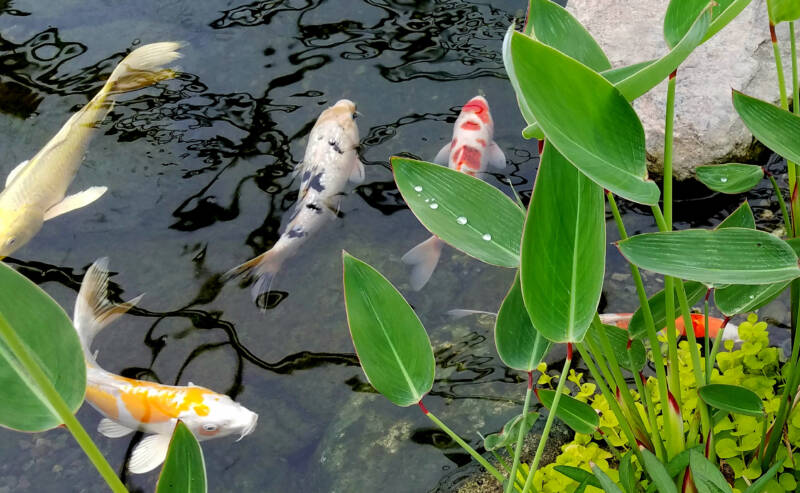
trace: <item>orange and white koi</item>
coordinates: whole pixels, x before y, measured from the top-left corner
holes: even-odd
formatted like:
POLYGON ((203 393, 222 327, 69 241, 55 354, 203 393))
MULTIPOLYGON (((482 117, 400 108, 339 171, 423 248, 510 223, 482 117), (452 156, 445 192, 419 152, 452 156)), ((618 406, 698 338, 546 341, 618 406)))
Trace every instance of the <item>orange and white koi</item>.
MULTIPOLYGON (((500 169, 505 168, 506 162, 504 154, 494 140, 494 126, 487 100, 481 96, 476 96, 464 105, 455 123, 452 140, 443 147, 433 160, 440 164, 447 164, 450 168, 472 176, 485 172, 490 165, 500 169)), ((430 238, 411 249, 400 259, 411 267, 410 283, 413 290, 420 290, 429 280, 438 262, 443 245, 442 241, 434 235, 430 238)))
POLYGON ((242 438, 254 430, 259 416, 232 400, 229 396, 190 383, 186 386, 173 386, 123 377, 102 369, 96 362, 96 354, 92 354, 90 349, 93 339, 100 330, 125 313, 138 302, 141 296, 121 304, 111 303, 107 298, 108 274, 106 258, 95 262, 88 270, 83 280, 75 305, 73 321, 84 351, 87 367, 87 383, 86 400, 105 417, 99 422, 98 431, 108 438, 123 437, 137 430, 152 434, 141 441, 133 451, 127 468, 133 473, 145 473, 159 466, 165 459, 171 436, 178 419, 183 421, 199 441, 235 434, 242 438))
POLYGON ((103 119, 112 108, 115 95, 149 86, 159 81, 173 77, 176 72, 162 67, 180 57, 177 51, 181 44, 173 42, 162 42, 142 46, 129 54, 118 64, 100 91, 82 108, 71 117, 48 143, 29 160, 19 164, 8 175, 4 189, 0 194, 0 258, 6 257, 28 242, 41 228, 45 221, 92 203, 106 192, 106 186, 95 186, 65 197, 67 189, 77 172, 97 122, 103 119))
MULTIPOLYGON (((740 342, 739 334, 737 325, 730 323, 725 324, 725 320, 714 317, 709 317, 709 321, 708 334, 710 338, 715 338, 721 329, 723 331, 722 340, 732 340, 736 342, 740 342)), ((607 313, 599 315, 601 322, 608 325, 614 325, 620 328, 627 329, 634 313, 607 313)), ((705 320, 704 314, 693 313, 691 316, 694 333, 696 338, 700 338, 704 337, 706 333, 705 320)), ((679 317, 675 320, 678 337, 685 337, 687 333, 683 317, 679 317)), ((662 329, 662 333, 666 330, 667 329, 662 329)))
POLYGON ((301 185, 298 199, 290 220, 280 238, 270 250, 232 269, 223 275, 223 282, 246 272, 255 279, 251 292, 254 301, 258 302, 258 298, 269 291, 274 277, 285 260, 293 255, 306 240, 327 221, 339 215, 339 202, 348 181, 357 184, 363 182, 365 175, 364 165, 358 158, 359 132, 355 120, 357 116, 356 107, 352 101, 343 99, 322 112, 311 131, 303 162, 294 172, 301 175, 301 185))

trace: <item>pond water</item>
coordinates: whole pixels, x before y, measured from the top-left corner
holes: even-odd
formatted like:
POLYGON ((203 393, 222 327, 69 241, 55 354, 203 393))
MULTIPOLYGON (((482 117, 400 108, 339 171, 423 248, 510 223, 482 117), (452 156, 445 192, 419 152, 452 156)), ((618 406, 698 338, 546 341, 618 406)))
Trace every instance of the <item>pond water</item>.
MULTIPOLYGON (((110 191, 93 205, 47 222, 40 234, 6 261, 43 287, 70 312, 82 275, 95 258, 110 256, 113 298, 129 298, 145 292, 140 306, 99 335, 95 343, 101 366, 126 376, 184 385, 191 381, 227 393, 261 416, 255 432, 238 443, 226 438, 203 443, 211 491, 413 491, 448 490, 468 459, 415 408, 399 409, 371 391, 355 359, 344 312, 341 283, 342 248, 378 268, 405 293, 430 332, 437 354, 437 380, 425 405, 475 445, 478 432, 493 433, 515 412, 524 390, 521 375, 504 369, 494 350, 490 321, 474 317, 451 323, 444 314, 455 307, 495 311, 513 278, 513 271, 484 265, 448 247, 430 283, 419 293, 409 292, 407 271, 399 257, 429 235, 406 208, 393 183, 388 157, 399 153, 430 160, 449 138, 460 106, 478 93, 487 97, 495 119, 495 139, 506 154, 510 166, 486 179, 510 195, 509 179, 527 199, 538 162, 535 143, 520 139, 523 123, 502 66, 499 43, 511 20, 522 15, 523 1, 270 0, 249 2, 147 1, 134 2, 62 1, 8 1, 0 4, 0 142, 4 150, 2 173, 33 154, 102 86, 102 80, 129 49, 139 44, 167 40, 185 41, 179 78, 126 96, 102 123, 70 191, 106 184, 110 191), (263 313, 252 303, 247 285, 219 282, 220 274, 270 247, 279 237, 281 222, 296 200, 298 183, 290 174, 304 154, 308 132, 321 111, 342 97, 358 103, 362 159, 366 165, 367 180, 342 200, 343 218, 331 222, 288 261, 275 279, 269 308, 263 313)), ((106 487, 70 436, 63 429, 29 436, 0 429, 0 491, 106 491, 106 487)), ((124 473, 124 462, 141 436, 110 440, 94 431, 101 416, 85 405, 77 415, 133 491, 153 491, 157 473, 135 476, 124 473)), ((677 227, 712 225, 734 209, 741 199, 691 193, 676 211, 677 227)), ((635 302, 627 268, 614 248, 609 248, 604 310, 631 311, 635 302)), ((630 233, 655 229, 648 211, 622 203, 630 233)), ((752 192, 756 211, 777 211, 765 187, 752 192)))

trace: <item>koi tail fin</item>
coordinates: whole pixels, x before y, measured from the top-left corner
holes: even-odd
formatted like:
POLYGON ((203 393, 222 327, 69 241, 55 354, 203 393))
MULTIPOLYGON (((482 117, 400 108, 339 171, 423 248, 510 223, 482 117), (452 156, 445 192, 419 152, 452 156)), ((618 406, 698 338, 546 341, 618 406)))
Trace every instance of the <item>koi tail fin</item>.
POLYGON ((410 283, 413 290, 417 291, 423 288, 430 278, 439 260, 443 244, 441 240, 435 236, 431 236, 429 239, 419 244, 407 252, 401 259, 402 262, 411 266, 410 283))
POLYGON ((246 279, 254 281, 251 287, 251 293, 253 301, 258 304, 259 298, 269 293, 275 276, 280 269, 286 257, 281 250, 277 250, 274 248, 226 272, 221 278, 222 282, 226 282, 241 275, 246 275, 246 279))
POLYGON ((176 74, 174 70, 163 67, 182 56, 176 51, 182 46, 178 42, 160 42, 141 46, 130 53, 117 65, 103 88, 111 93, 120 93, 132 91, 152 85, 162 80, 173 78, 176 74))
POLYGON ((86 357, 88 361, 94 362, 94 357, 91 352, 91 345, 94 338, 101 330, 137 304, 142 295, 136 297, 127 302, 119 304, 111 302, 107 298, 109 272, 108 267, 108 259, 104 257, 94 262, 87 271, 83 279, 76 301, 74 310, 73 323, 78 334, 86 357))

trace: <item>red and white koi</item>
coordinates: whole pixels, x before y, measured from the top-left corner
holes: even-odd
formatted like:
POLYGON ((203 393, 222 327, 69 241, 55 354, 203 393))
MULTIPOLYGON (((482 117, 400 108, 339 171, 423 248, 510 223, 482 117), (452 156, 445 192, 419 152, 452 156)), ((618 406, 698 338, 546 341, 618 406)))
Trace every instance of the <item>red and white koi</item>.
MULTIPOLYGON (((506 162, 504 154, 494 140, 494 126, 488 103, 484 97, 476 96, 464 105, 455 123, 452 140, 443 147, 433 160, 440 164, 447 164, 450 168, 472 176, 485 172, 490 165, 499 169, 505 168, 506 162)), ((421 243, 406 253, 401 260, 411 266, 410 284, 413 290, 420 290, 429 280, 438 262, 443 244, 441 240, 434 235, 427 240, 421 243)))
POLYGON ((365 169, 358 156, 359 134, 355 120, 357 116, 356 107, 352 101, 343 99, 322 112, 311 131, 303 162, 294 172, 301 175, 301 185, 298 199, 290 220, 280 238, 270 250, 234 268, 222 276, 224 281, 242 274, 247 273, 255 279, 251 292, 254 301, 258 301, 259 296, 268 292, 275 275, 285 260, 293 255, 302 244, 317 230, 330 219, 338 216, 340 199, 348 181, 358 184, 364 181, 365 169))
POLYGON ((128 469, 133 473, 145 473, 159 466, 165 459, 171 436, 178 419, 183 421, 200 441, 238 433, 240 439, 252 432, 256 426, 258 415, 235 402, 228 396, 191 383, 187 386, 173 386, 123 377, 102 369, 96 362, 96 354, 92 354, 90 349, 93 339, 100 330, 125 313, 138 302, 141 296, 122 304, 115 304, 107 300, 108 272, 106 258, 94 262, 85 275, 76 301, 73 322, 82 344, 87 364, 87 383, 86 400, 105 417, 98 425, 98 432, 110 438, 123 437, 137 430, 152 434, 141 441, 133 450, 128 469))
MULTIPOLYGON (((737 342, 741 342, 738 331, 738 326, 731 323, 726 324, 724 320, 714 317, 709 317, 709 321, 708 334, 710 338, 715 338, 721 329, 723 331, 722 340, 731 340, 737 342)), ((627 329, 632 318, 633 313, 608 313, 599 315, 601 322, 608 325, 614 325, 621 328, 627 329)), ((701 338, 706 335, 705 318, 703 314, 693 313, 691 317, 694 332, 696 337, 701 338)), ((683 317, 679 317, 675 319, 677 335, 680 337, 686 337, 687 333, 683 317)), ((667 329, 662 329, 662 333, 666 330, 667 329)))

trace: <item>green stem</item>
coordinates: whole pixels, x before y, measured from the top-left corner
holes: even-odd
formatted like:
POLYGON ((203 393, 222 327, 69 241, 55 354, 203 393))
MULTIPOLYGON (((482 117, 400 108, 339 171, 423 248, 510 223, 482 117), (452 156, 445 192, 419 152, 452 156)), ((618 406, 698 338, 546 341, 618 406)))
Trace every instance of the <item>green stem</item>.
MULTIPOLYGON (((709 363, 710 349, 709 326, 709 296, 712 290, 708 289, 704 301, 704 328, 705 326, 704 335, 704 346, 705 368, 705 384, 710 384, 710 367, 709 363)), ((720 330, 721 333, 723 330, 720 330)))
POLYGON ((783 66, 780 51, 778 40, 775 31, 775 25, 770 21, 769 25, 772 42, 775 64, 776 62, 776 69, 778 80, 780 97, 781 107, 784 109, 788 110, 788 104, 783 66))
POLYGON ((789 22, 791 58, 792 72, 792 98, 793 114, 800 114, 800 86, 798 83, 798 66, 796 45, 795 28, 794 22, 789 22))
POLYGON ((566 358, 549 413, 532 463, 529 469, 529 472, 522 493, 528 493, 533 482, 533 478, 537 469, 546 445, 551 427, 557 412, 559 402, 569 371, 572 359, 572 350, 571 343, 567 343, 568 345, 566 358))
POLYGON ((791 218, 787 210, 785 202, 780 188, 772 174, 765 171, 770 181, 780 206, 783 217, 785 230, 788 237, 792 237, 794 236, 792 227, 791 222, 791 218))
POLYGON ((674 288, 674 279, 670 276, 664 276, 664 284, 666 323, 667 347, 669 363, 668 371, 669 381, 669 387, 680 408, 682 405, 682 400, 679 376, 679 367, 677 351, 677 332, 674 315, 675 311, 674 288))
POLYGON ((663 174, 663 189, 664 217, 667 231, 672 229, 672 221, 673 177, 672 170, 674 113, 674 108, 677 68, 670 76, 668 82, 668 89, 666 105, 665 132, 665 136, 663 174))
MULTIPOLYGON (((703 385, 704 379, 704 373, 701 365, 700 356, 693 324, 687 299, 683 283, 680 279, 676 279, 676 290, 689 344, 689 347, 696 384, 696 389, 698 389, 703 385)), ((708 435, 710 428, 710 417, 707 404, 697 395, 697 405, 700 412, 702 435, 704 438, 708 435)), ((706 326, 706 332, 709 326, 706 326)))
POLYGON ((706 356, 707 377, 710 384, 712 371, 715 366, 716 362, 716 357, 719 351, 722 341, 722 337, 726 326, 728 322, 729 318, 726 318, 716 336, 712 347, 711 354, 706 356))
POLYGON ((127 489, 118 477, 67 405, 35 358, 4 317, 0 314, 0 336, 18 360, 26 372, 31 377, 54 414, 62 421, 114 493, 127 493, 127 489))
POLYGON ((515 449, 512 468, 509 476, 511 479, 506 486, 505 493, 510 493, 513 489, 516 478, 517 471, 519 466, 522 447, 526 431, 525 421, 528 412, 533 386, 533 376, 532 371, 528 371, 528 385, 523 406, 522 419, 522 425, 519 430, 515 449))
POLYGON ((477 461, 502 484, 505 479, 503 475, 482 456, 470 446, 432 413, 425 408, 421 400, 418 404, 424 414, 440 428, 477 461))
POLYGON ((656 455, 661 460, 665 462, 667 455, 661 436, 658 429, 657 418, 655 413, 655 409, 651 401, 647 386, 642 374, 640 373, 633 373, 634 382, 640 395, 641 400, 647 412, 650 426, 651 433, 656 455))

